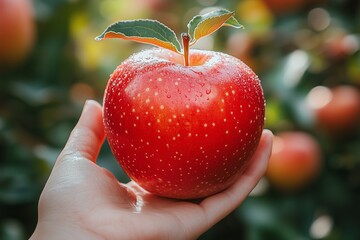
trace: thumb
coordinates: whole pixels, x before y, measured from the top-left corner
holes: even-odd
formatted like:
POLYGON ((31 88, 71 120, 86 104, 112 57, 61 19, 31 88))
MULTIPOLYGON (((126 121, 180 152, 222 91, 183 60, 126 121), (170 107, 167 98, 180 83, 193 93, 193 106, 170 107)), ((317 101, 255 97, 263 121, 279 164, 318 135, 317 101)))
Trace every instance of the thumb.
POLYGON ((73 129, 67 142, 63 150, 60 155, 56 164, 59 164, 59 162, 64 161, 70 157, 71 159, 78 158, 87 159, 95 163, 101 147, 104 141, 105 136, 103 124, 102 119, 102 113, 100 104, 95 101, 91 100, 87 100, 84 106, 82 113, 78 122, 74 129, 73 129))

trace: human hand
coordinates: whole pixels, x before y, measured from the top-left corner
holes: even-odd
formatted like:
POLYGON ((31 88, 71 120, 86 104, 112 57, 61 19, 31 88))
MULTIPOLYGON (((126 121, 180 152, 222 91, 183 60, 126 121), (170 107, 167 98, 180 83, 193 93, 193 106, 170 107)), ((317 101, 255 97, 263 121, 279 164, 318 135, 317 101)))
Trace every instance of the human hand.
POLYGON ((37 227, 31 239, 129 239, 195 239, 239 206, 248 195, 266 171, 268 160, 270 156, 272 144, 272 133, 268 130, 264 130, 258 147, 252 159, 252 163, 245 172, 234 184, 224 191, 209 197, 205 198, 198 202, 177 200, 158 197, 144 190, 132 181, 126 184, 119 183, 112 173, 96 164, 97 157, 105 137, 102 121, 101 106, 94 101, 87 101, 78 123, 72 132, 66 145, 57 160, 39 200, 39 215, 37 227))

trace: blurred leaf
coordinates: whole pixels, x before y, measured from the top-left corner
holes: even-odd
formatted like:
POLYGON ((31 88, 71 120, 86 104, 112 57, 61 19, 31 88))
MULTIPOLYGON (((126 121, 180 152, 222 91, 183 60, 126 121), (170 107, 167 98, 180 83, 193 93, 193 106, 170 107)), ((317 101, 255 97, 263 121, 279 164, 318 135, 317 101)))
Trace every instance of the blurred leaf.
POLYGON ((247 200, 242 203, 241 207, 237 210, 237 215, 238 213, 239 217, 245 220, 248 225, 259 227, 270 227, 274 225, 278 221, 276 212, 275 210, 269 202, 254 198, 248 198, 247 200))
POLYGON ((42 86, 19 81, 17 82, 12 82, 9 87, 9 91, 10 90, 12 95, 17 97, 21 99, 25 102, 30 104, 34 106, 51 103, 51 102, 56 101, 61 99, 61 94, 58 88, 56 88, 53 86, 42 86))
POLYGON ((26 239, 24 228, 20 222, 14 219, 5 219, 1 221, 0 222, 0 239, 5 240, 22 240, 26 239))
POLYGON ((282 219, 281 213, 268 201, 266 199, 248 198, 241 206, 237 211, 238 215, 247 225, 250 229, 248 233, 248 238, 246 239, 252 240, 261 239, 278 240, 303 239, 305 240, 305 236, 301 236, 301 234, 294 229, 290 224, 282 219))
POLYGON ((0 201, 6 203, 10 203, 15 204, 27 202, 31 201, 37 198, 38 189, 34 183, 31 178, 28 174, 29 171, 26 169, 22 169, 16 166, 8 167, 4 168, 4 166, 0 171, 0 201))

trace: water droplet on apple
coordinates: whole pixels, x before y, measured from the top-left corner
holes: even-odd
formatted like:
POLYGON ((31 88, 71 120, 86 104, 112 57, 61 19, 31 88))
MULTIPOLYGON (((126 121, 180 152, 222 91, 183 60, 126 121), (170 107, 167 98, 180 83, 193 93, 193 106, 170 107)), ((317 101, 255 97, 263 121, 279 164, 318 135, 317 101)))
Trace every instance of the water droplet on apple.
POLYGON ((206 90, 206 94, 210 94, 211 92, 211 88, 207 88, 206 90))
POLYGON ((169 94, 166 95, 167 98, 171 98, 171 95, 169 94))

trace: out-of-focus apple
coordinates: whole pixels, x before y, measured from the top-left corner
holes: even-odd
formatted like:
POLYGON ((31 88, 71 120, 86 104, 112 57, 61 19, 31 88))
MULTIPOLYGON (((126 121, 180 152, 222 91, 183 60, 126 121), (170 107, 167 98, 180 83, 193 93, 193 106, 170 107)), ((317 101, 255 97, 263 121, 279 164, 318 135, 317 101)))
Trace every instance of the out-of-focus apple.
POLYGON ((0 68, 16 65, 27 56, 33 45, 35 34, 35 25, 33 12, 32 1, 28 0, 0 0, 0 68))
POLYGON ((309 107, 313 110, 316 122, 319 127, 328 133, 334 135, 344 135, 354 130, 354 128, 358 126, 360 118, 360 93, 358 89, 352 86, 341 85, 331 89, 324 86, 318 86, 312 89, 307 96, 307 100, 309 107))
POLYGON ((290 131, 277 134, 274 138, 273 147, 273 151, 269 161, 268 167, 266 175, 270 183, 276 188, 282 190, 287 190, 292 191, 301 189, 314 180, 321 170, 322 160, 322 156, 320 147, 317 141, 310 135, 304 132, 296 131, 290 131))
POLYGON ((351 34, 346 34, 338 33, 340 34, 335 34, 331 36, 329 36, 327 40, 325 40, 323 47, 324 52, 327 57, 331 59, 337 60, 346 58, 351 55, 358 51, 360 47, 358 42, 357 37, 351 34))

